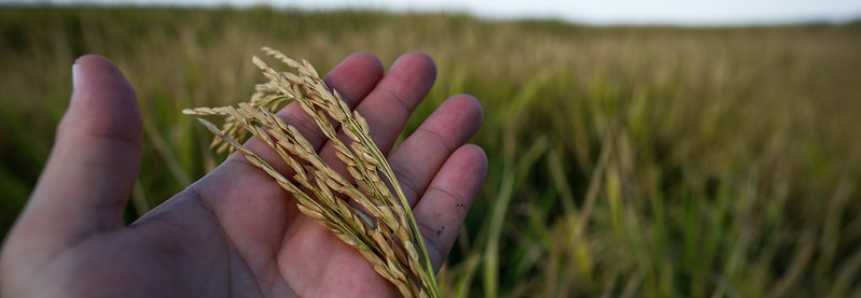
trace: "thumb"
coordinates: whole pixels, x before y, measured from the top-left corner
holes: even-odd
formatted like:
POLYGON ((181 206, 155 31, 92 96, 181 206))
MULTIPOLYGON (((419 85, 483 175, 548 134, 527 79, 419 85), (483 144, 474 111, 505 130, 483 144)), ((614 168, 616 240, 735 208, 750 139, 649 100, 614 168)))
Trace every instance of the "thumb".
POLYGON ((74 88, 69 107, 59 126, 52 153, 19 223, 20 229, 30 229, 52 235, 56 241, 70 241, 88 234, 122 227, 121 215, 139 170, 142 135, 141 121, 134 91, 119 69, 109 60, 99 56, 89 55, 78 59, 73 67, 73 82, 74 88))

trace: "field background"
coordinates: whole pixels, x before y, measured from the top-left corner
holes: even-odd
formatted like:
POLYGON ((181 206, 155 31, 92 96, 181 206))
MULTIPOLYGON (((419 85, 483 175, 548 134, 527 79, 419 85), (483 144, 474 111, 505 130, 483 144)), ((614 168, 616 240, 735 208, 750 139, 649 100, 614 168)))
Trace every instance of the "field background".
POLYGON ((71 90, 70 67, 77 56, 92 52, 112 58, 136 88, 146 128, 142 171, 126 214, 129 222, 210 170, 223 158, 208 151, 209 134, 193 118, 179 114, 184 107, 225 104, 245 99, 263 79, 249 59, 264 44, 298 58, 306 58, 324 73, 353 51, 375 52, 387 66, 404 51, 421 50, 434 57, 440 70, 436 86, 408 123, 406 133, 413 131, 436 106, 453 93, 472 93, 483 103, 486 121, 473 141, 486 149, 491 170, 439 280, 448 297, 861 297, 861 80, 861 24, 742 28, 585 27, 550 21, 487 22, 462 15, 274 11, 264 7, 247 10, 218 9, 202 11, 167 9, 34 9, 0 8, 0 236, 6 233, 25 202, 43 166, 71 90))

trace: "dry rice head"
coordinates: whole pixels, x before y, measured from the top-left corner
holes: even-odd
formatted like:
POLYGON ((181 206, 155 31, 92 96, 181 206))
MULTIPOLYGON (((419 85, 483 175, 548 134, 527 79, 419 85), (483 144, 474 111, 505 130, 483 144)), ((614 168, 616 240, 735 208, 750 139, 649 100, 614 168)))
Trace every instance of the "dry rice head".
POLYGON ((427 251, 416 221, 400 186, 384 155, 372 140, 367 122, 358 112, 352 111, 337 92, 329 89, 311 64, 304 60, 297 61, 265 46, 262 51, 297 71, 293 73, 276 71, 256 56, 251 59, 269 81, 256 86, 256 91, 248 101, 225 107, 201 107, 183 110, 185 114, 204 116, 219 115, 224 117, 224 124, 220 127, 204 119, 199 119, 215 136, 211 145, 219 153, 226 150, 239 151, 250 163, 266 172, 286 191, 297 199, 297 207, 304 214, 314 219, 344 242, 358 250, 371 264, 377 273, 394 284, 405 297, 439 297, 437 282, 427 251), (338 161, 345 164, 347 175, 341 175, 319 156, 308 140, 293 126, 286 123, 273 113, 290 101, 300 105, 334 146, 338 161), (291 170, 291 174, 282 174, 252 151, 241 144, 250 134, 263 140, 291 170), (346 142, 336 136, 339 129, 350 139, 346 142), (329 120, 337 121, 339 128, 329 120))

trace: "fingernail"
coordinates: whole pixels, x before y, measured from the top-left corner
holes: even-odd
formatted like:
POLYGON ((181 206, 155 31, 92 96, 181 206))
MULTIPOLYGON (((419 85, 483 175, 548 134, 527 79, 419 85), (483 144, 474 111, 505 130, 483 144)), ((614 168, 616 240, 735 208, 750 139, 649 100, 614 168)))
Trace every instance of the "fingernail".
POLYGON ((77 61, 73 64, 72 69, 73 90, 73 94, 76 89, 77 90, 81 80, 79 72, 79 67, 77 61))

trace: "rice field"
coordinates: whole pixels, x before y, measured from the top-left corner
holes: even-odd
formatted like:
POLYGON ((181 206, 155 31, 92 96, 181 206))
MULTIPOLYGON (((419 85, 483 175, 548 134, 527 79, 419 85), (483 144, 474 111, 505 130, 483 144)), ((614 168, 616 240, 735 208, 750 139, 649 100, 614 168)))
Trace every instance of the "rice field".
POLYGON ((861 123, 861 24, 736 28, 591 27, 552 21, 483 21, 464 15, 428 14, 393 14, 357 11, 327 12, 276 11, 269 8, 194 10, 151 8, 0 8, 0 236, 7 231, 27 199, 48 154, 71 91, 71 64, 80 54, 95 53, 109 57, 123 70, 137 92, 145 129, 142 170, 125 214, 128 223, 213 169, 224 157, 209 150, 210 133, 180 110, 197 106, 216 106, 245 100, 262 77, 249 58, 265 45, 311 62, 324 73, 353 51, 376 53, 387 66, 403 52, 418 50, 432 55, 438 66, 438 82, 407 124, 407 135, 448 96, 458 93, 474 94, 483 104, 485 123, 472 141, 486 149, 490 166, 488 177, 439 278, 444 297, 861 297, 861 123))

